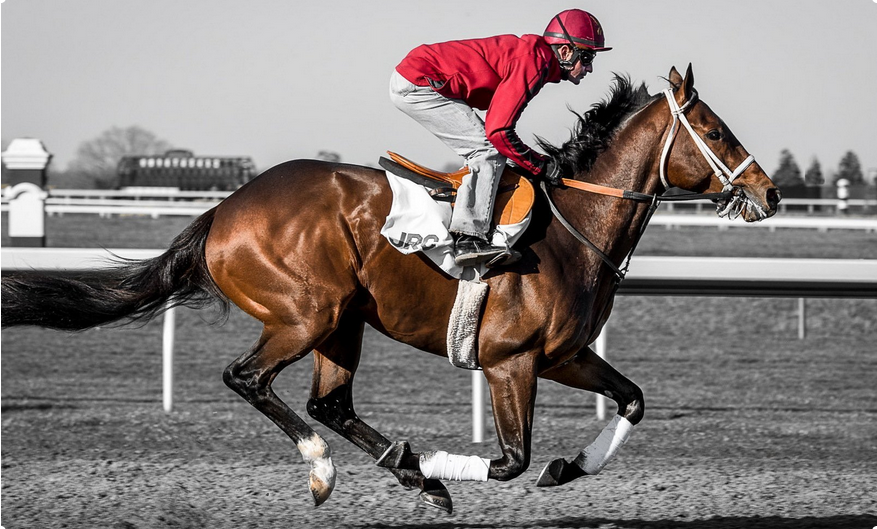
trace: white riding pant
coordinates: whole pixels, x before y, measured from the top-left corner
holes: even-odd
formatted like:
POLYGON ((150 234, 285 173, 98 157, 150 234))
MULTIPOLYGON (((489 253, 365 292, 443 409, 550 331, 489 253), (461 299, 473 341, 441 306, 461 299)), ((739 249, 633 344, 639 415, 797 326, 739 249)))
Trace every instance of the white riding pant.
POLYGON ((472 235, 486 239, 490 228, 497 189, 506 160, 486 137, 484 121, 471 107, 461 100, 447 98, 428 87, 416 86, 394 70, 390 82, 390 98, 395 106, 414 119, 466 160, 470 173, 463 178, 462 185, 458 190, 449 230, 454 233, 472 235))

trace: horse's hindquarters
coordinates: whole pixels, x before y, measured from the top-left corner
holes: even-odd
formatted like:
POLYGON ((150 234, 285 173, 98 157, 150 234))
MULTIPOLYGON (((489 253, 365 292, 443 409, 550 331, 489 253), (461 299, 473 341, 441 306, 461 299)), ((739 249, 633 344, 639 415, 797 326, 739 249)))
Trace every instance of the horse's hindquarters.
POLYGON ((357 288, 356 272, 359 267, 357 242, 363 238, 352 232, 352 225, 363 231, 373 231, 376 238, 380 226, 375 226, 362 202, 369 197, 368 189, 376 186, 365 178, 366 167, 353 174, 335 164, 312 161, 292 161, 270 169, 233 194, 218 206, 215 221, 206 244, 206 254, 211 275, 224 293, 244 311, 266 323, 273 322, 288 325, 302 325, 316 315, 328 313, 338 316, 357 288))

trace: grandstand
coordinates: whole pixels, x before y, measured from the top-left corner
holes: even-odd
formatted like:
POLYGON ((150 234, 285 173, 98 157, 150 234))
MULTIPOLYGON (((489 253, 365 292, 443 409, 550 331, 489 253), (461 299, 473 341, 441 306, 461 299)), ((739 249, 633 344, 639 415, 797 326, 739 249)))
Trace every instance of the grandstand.
POLYGON ((167 187, 188 191, 217 190, 234 191, 256 175, 255 166, 251 157, 195 156, 191 151, 183 150, 171 150, 162 155, 123 156, 118 165, 119 187, 123 189, 133 187, 167 187))

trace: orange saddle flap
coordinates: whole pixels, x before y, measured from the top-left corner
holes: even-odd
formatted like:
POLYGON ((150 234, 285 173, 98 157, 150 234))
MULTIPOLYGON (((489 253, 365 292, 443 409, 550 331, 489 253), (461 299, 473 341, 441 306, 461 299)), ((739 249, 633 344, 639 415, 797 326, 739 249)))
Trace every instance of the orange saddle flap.
MULTIPOLYGON (((521 222, 531 210, 535 200, 535 191, 531 181, 506 166, 500 181, 494 208, 493 218, 494 224, 515 224, 521 222)), ((450 185, 455 189, 459 188, 463 179, 470 171, 465 167, 453 172, 440 172, 424 167, 393 152, 387 151, 392 160, 402 166, 418 174, 450 185)))

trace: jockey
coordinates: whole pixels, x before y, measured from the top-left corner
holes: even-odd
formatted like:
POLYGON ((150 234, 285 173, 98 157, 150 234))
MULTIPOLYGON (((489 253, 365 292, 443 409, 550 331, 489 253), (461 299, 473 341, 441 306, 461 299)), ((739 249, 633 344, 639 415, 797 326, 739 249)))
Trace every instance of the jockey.
POLYGON ((537 177, 557 186, 563 176, 558 163, 524 144, 514 130, 523 109, 546 83, 557 83, 564 79, 577 85, 586 74, 592 72, 592 62, 597 52, 611 49, 604 46, 604 35, 599 21, 587 12, 572 8, 556 15, 541 35, 502 35, 486 38, 421 45, 410 52, 395 69, 390 80, 390 98, 398 108, 416 120, 466 160, 469 171, 458 191, 450 227, 455 240, 455 260, 459 266, 469 266, 485 261, 500 261, 510 255, 507 248, 494 246, 488 241, 497 187, 507 159, 537 177), (483 121, 473 108, 486 111, 483 121))

